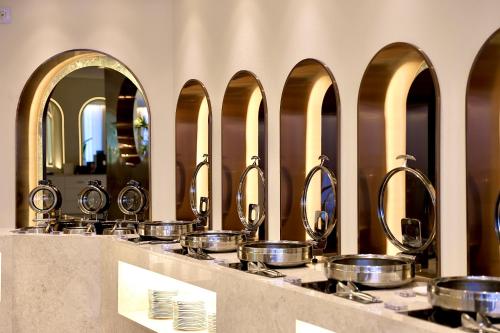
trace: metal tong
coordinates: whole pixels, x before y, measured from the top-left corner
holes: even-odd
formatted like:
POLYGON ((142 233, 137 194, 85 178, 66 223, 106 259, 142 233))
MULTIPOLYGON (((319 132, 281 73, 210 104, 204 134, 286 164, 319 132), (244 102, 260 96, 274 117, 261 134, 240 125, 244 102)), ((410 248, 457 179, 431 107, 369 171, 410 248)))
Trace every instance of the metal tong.
POLYGON ((480 313, 476 313, 476 319, 474 320, 469 314, 463 313, 461 317, 462 328, 469 332, 482 333, 500 333, 500 328, 495 327, 491 322, 488 317, 480 313))
POLYGON ((195 259, 202 260, 213 260, 215 259, 206 253, 200 248, 194 248, 188 247, 187 249, 188 251, 187 256, 195 259))
POLYGON ((336 286, 336 292, 334 295, 351 300, 364 304, 381 303, 382 301, 381 299, 370 294, 360 291, 358 287, 353 283, 349 281, 345 284, 339 281, 336 286))
POLYGON ((286 275, 276 270, 268 268, 263 262, 248 262, 248 273, 259 275, 271 278, 276 278, 285 277, 286 275))

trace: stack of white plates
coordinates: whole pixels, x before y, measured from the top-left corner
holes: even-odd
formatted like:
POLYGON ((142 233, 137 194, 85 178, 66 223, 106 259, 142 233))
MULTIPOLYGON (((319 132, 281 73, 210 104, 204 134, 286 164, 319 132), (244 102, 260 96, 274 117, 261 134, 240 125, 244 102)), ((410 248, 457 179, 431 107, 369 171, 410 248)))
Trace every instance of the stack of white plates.
POLYGON ((177 291, 173 290, 156 290, 148 289, 149 297, 149 318, 154 319, 173 319, 173 313, 175 298, 177 295, 177 291))
POLYGON ((174 304, 173 326, 175 330, 194 331, 205 330, 207 327, 207 318, 206 314, 205 305, 203 301, 199 300, 192 300, 186 299, 182 300, 178 299, 174 304))
POLYGON ((209 313, 207 316, 207 327, 208 333, 215 333, 216 331, 216 314, 214 313, 209 313))

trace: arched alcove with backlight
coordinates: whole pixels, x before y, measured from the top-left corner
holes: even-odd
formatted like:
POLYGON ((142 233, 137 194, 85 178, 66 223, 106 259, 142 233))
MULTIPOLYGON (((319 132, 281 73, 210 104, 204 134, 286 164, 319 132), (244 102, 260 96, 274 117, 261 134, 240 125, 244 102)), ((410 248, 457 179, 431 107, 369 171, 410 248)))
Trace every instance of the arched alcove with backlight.
MULTIPOLYGON (((74 216, 79 213, 76 193, 87 184, 84 179, 98 178, 104 182, 108 191, 114 199, 129 178, 140 181, 146 189, 150 189, 150 112, 144 91, 135 75, 122 63, 110 55, 91 50, 72 50, 55 55, 39 66, 29 78, 20 96, 17 112, 16 127, 16 227, 24 227, 32 224, 33 212, 29 211, 28 194, 42 179, 49 179, 59 187, 64 197, 61 213, 74 216), (89 118, 100 119, 99 130, 89 132, 81 122, 82 111, 89 97, 101 96, 103 112, 89 118), (51 99, 56 100, 64 114, 64 122, 60 122, 61 127, 48 119, 54 117, 51 99), (90 140, 103 143, 84 158, 90 140), (60 139, 53 138, 50 126, 57 126, 60 139), (58 147, 63 150, 59 153, 51 152, 52 156, 47 156, 50 150, 58 147), (66 207, 64 201, 72 204, 66 207)), ((124 216, 113 205, 108 214, 109 218, 120 218, 124 216)))
MULTIPOLYGON (((413 155, 417 161, 408 160, 408 166, 421 171, 439 193, 439 86, 432 64, 424 53, 414 46, 406 43, 395 43, 382 48, 370 61, 361 81, 358 104, 358 223, 359 233, 358 244, 360 253, 394 254, 400 251, 388 239, 379 220, 378 213, 379 192, 386 173, 406 163, 401 159, 395 159, 400 155, 413 155)), ((428 260, 423 268, 423 273, 433 276, 438 274, 439 216, 438 206, 434 210, 430 195, 421 182, 408 172, 398 172, 391 179, 387 186, 383 199, 386 221, 391 231, 401 243, 408 242, 411 237, 415 237, 424 243, 429 238, 432 230, 436 231, 437 236, 423 254, 428 260), (407 217, 419 225, 414 229, 404 229, 411 234, 404 240, 402 229, 407 217)))
POLYGON ((197 80, 188 80, 180 91, 177 103, 176 117, 176 215, 178 220, 192 220, 196 217, 192 209, 190 191, 194 176, 195 178, 195 206, 198 212, 201 203, 206 204, 206 208, 210 213, 211 199, 211 170, 210 166, 211 156, 211 108, 209 96, 203 84, 197 80), (196 167, 205 161, 209 163, 201 165, 195 177, 196 167))
POLYGON ((500 199, 500 30, 497 30, 484 44, 477 55, 469 75, 466 100, 467 106, 467 182, 468 270, 470 275, 481 275, 500 276, 499 229, 495 230, 495 225, 500 222, 495 220, 496 214, 498 219, 500 199))
MULTIPOLYGON (((238 215, 236 197, 241 176, 247 167, 253 163, 252 156, 260 157, 259 165, 265 176, 267 169, 267 111, 266 100, 263 88, 258 78, 251 72, 244 70, 238 72, 230 79, 225 92, 222 107, 221 133, 222 149, 222 227, 226 230, 242 230, 243 226, 238 215)), ((248 174, 243 191, 244 192, 243 213, 247 219, 250 212, 249 205, 256 204, 267 207, 267 181, 263 188, 256 170, 254 169, 248 174)), ((266 236, 266 218, 259 229, 259 237, 263 240, 266 236)))
POLYGON ((308 192, 308 220, 312 221, 318 218, 314 213, 328 210, 328 213, 336 215, 337 223, 335 228, 328 238, 327 250, 334 253, 339 251, 340 241, 339 236, 340 226, 339 195, 340 165, 339 161, 340 151, 340 103, 336 81, 330 70, 320 61, 313 59, 306 59, 299 62, 291 71, 284 86, 281 99, 280 122, 280 168, 281 180, 280 199, 281 239, 302 241, 306 239, 306 230, 303 225, 301 209, 301 198, 307 175, 311 169, 319 164, 319 155, 325 155, 330 159, 325 162, 325 166, 332 170, 337 179, 336 190, 336 202, 335 207, 325 207, 332 194, 332 184, 326 184, 318 172, 312 179, 308 192))

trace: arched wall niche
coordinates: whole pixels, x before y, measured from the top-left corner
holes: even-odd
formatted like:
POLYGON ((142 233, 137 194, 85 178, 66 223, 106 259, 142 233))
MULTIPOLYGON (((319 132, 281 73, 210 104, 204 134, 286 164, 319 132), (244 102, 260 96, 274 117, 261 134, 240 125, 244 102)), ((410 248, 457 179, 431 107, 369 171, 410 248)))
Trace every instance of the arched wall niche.
MULTIPOLYGON (((260 157, 259 166, 267 176, 267 104, 263 87, 256 75, 249 71, 243 70, 236 73, 230 80, 225 91, 222 108, 221 138, 222 144, 222 228, 228 230, 242 230, 243 226, 238 216, 236 198, 240 178, 246 167, 253 163, 251 157, 256 156, 260 157)), ((245 199, 243 203, 244 214, 248 219, 248 204, 256 202, 267 207, 267 177, 264 190, 259 185, 259 181, 256 171, 252 170, 248 175, 244 191, 245 199)), ((264 239, 267 235, 267 217, 259 229, 259 238, 264 239)))
POLYGON ((466 98, 467 112, 466 121, 467 191, 467 229, 468 251, 468 270, 470 275, 481 275, 500 276, 499 238, 495 229, 495 213, 500 195, 500 28, 489 37, 477 54, 469 75, 466 98))
POLYGON ((81 49, 83 50, 71 50, 60 53, 52 57, 39 66, 30 77, 24 87, 19 100, 16 117, 16 227, 22 227, 29 226, 34 216, 28 207, 28 195, 30 190, 36 186, 39 180, 44 178, 43 119, 46 105, 53 90, 60 81, 72 72, 88 67, 98 67, 115 71, 130 80, 136 88, 144 97, 147 104, 147 98, 142 87, 133 73, 120 61, 109 55, 98 51, 81 49))
MULTIPOLYGON (((436 75, 431 62, 421 50, 410 44, 400 42, 386 45, 372 58, 365 72, 361 82, 358 99, 358 243, 360 253, 394 254, 399 251, 387 238, 378 219, 377 212, 379 190, 386 173, 403 164, 403 160, 396 160, 397 156, 403 154, 415 155, 417 161, 409 161, 407 165, 420 170, 426 175, 437 190, 439 202, 439 87, 436 75)), ((432 210, 430 199, 424 187, 417 183, 415 178, 401 172, 393 177, 388 185, 384 202, 385 215, 389 226, 398 239, 402 242, 401 219, 406 216, 420 219, 421 223, 421 232, 424 239, 430 233, 432 217, 436 216, 437 226, 437 236, 427 252, 431 256, 437 256, 439 248, 439 203, 436 211, 432 210)), ((425 274, 439 275, 439 263, 434 260, 429 267, 424 267, 425 274)))
MULTIPOLYGON (((212 143, 211 105, 208 93, 205 87, 200 81, 192 79, 186 82, 179 93, 176 112, 176 215, 178 220, 193 220, 195 216, 191 208, 190 201, 190 191, 191 183, 197 164, 202 162, 206 153, 208 156, 208 162, 211 162, 212 143)), ((212 203, 211 192, 211 168, 204 167, 199 171, 196 183, 197 185, 197 207, 199 207, 201 197, 208 198, 208 204, 210 207, 212 203)))
MULTIPOLYGON (((337 202, 335 207, 336 211, 337 224, 328 239, 327 248, 328 252, 338 252, 340 248, 340 195, 340 165, 339 161, 340 153, 340 102, 337 85, 334 76, 326 65, 315 59, 304 59, 294 66, 289 75, 284 86, 281 99, 280 122, 280 172, 281 176, 280 203, 280 227, 281 239, 302 241, 307 238, 301 215, 301 197, 306 177, 310 170, 319 163, 318 156, 327 155, 330 160, 324 164, 333 171, 337 179, 336 193, 337 202)), ((323 202, 321 177, 317 176, 312 180, 308 195, 308 220, 313 221, 315 217, 309 215, 320 209, 323 202)))

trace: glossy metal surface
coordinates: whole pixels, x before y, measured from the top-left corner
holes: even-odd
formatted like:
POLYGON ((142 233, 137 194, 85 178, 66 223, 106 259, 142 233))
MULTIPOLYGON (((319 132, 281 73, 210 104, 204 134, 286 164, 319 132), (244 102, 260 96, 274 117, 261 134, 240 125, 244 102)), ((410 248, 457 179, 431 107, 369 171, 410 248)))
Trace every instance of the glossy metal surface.
POLYGON ((148 222, 143 222, 139 223, 138 228, 138 233, 140 236, 157 239, 166 240, 179 240, 180 236, 187 233, 195 231, 196 221, 150 221, 148 222))
POLYGON ((190 193, 189 191, 190 197, 190 203, 191 209, 194 215, 199 219, 205 219, 209 216, 211 207, 210 206, 210 198, 205 198, 205 207, 201 201, 199 205, 201 206, 197 207, 197 178, 198 174, 204 166, 210 170, 209 155, 207 154, 203 154, 204 159, 202 162, 198 163, 194 171, 191 182, 190 193))
POLYGON ((110 198, 108 193, 101 184, 100 180, 91 180, 85 188, 79 193, 78 198, 78 205, 81 211, 85 214, 93 216, 97 214, 102 213, 108 209, 110 205, 110 198))
POLYGON ((248 109, 252 96, 258 89, 262 96, 259 108, 259 132, 256 136, 259 148, 259 156, 264 160, 262 164, 264 172, 266 172, 267 150, 267 107, 265 93, 260 81, 255 74, 245 70, 242 70, 233 75, 228 84, 225 92, 222 107, 221 131, 222 185, 222 229, 227 230, 241 230, 241 224, 238 216, 235 199, 238 188, 238 183, 242 171, 247 167, 246 146, 247 135, 246 134, 248 109))
POLYGON ((193 232, 181 235, 180 240, 181 246, 185 248, 200 248, 205 251, 212 252, 232 252, 236 251, 239 245, 246 239, 242 232, 234 231, 226 231, 201 231, 193 232))
POLYGON ((295 267, 309 263, 312 259, 312 246, 309 242, 289 241, 282 240, 280 241, 258 241, 245 243, 239 246, 237 251, 238 257, 241 261, 254 262, 261 262, 269 266, 282 267, 295 267))
POLYGON ((327 278, 342 281, 349 281, 372 287, 381 288, 389 288, 401 286, 412 282, 415 276, 415 266, 412 260, 395 256, 367 254, 361 254, 357 255, 346 255, 329 258, 326 264, 326 272, 327 278))
POLYGON ((143 212, 147 208, 149 204, 149 195, 145 188, 142 187, 140 183, 134 180, 130 180, 124 188, 119 192, 117 200, 120 210, 123 214, 128 215, 136 215, 143 212))
POLYGON ((72 227, 64 228, 63 230, 63 234, 74 234, 85 235, 90 233, 94 233, 95 235, 95 228, 94 228, 90 226, 82 226, 80 227, 72 227))
POLYGON ((496 277, 476 276, 465 276, 461 277, 454 277, 438 278, 429 282, 428 287, 428 297, 430 305, 452 310, 478 313, 495 318, 500 318, 500 278, 496 277))
POLYGON ((38 214, 47 214, 51 212, 60 208, 62 204, 62 197, 60 191, 52 184, 50 180, 40 180, 37 187, 34 188, 29 194, 29 204, 32 209, 38 214), (37 205, 37 200, 38 196, 42 196, 42 206, 37 205))
POLYGON ((421 171, 407 166, 407 159, 416 160, 412 155, 402 155, 397 157, 397 159, 404 159, 404 162, 402 166, 393 169, 388 172, 384 178, 378 194, 378 204, 377 209, 379 220, 382 225, 384 232, 393 245, 402 251, 405 251, 410 253, 414 252, 416 253, 421 252, 429 247, 435 239, 437 230, 437 213, 436 215, 437 207, 437 198, 435 189, 430 180, 421 171), (402 243, 392 232, 388 225, 385 217, 384 202, 387 186, 391 178, 399 172, 405 172, 414 176, 423 184, 430 196, 434 212, 432 222, 432 226, 428 238, 425 243, 418 247, 412 247, 407 244, 402 243))
MULTIPOLYGON (((212 132, 211 117, 211 102, 207 91, 202 82, 193 79, 186 82, 180 91, 178 99, 175 118, 176 172, 176 218, 180 220, 190 220, 194 218, 190 196, 192 175, 196 172, 197 159, 201 154, 197 146, 198 128, 198 124, 200 112, 200 108, 206 99, 208 106, 208 136, 202 140, 208 141, 208 148, 207 155, 211 155, 212 132)), ((208 203, 211 204, 211 168, 208 168, 208 203)), ((210 221, 210 206, 209 209, 208 207, 210 221)))
POLYGON ((495 216, 496 204, 500 189, 500 46, 500 28, 490 36, 480 49, 471 68, 468 81, 466 100, 466 149, 467 213, 468 274, 477 275, 500 276, 500 258, 498 240, 492 220, 495 216))
MULTIPOLYGON (((247 176, 252 170, 256 170, 259 178, 260 184, 265 190, 266 182, 263 170, 259 167, 259 163, 260 159, 257 155, 252 157, 253 162, 251 165, 247 166, 240 178, 238 189, 236 197, 237 207, 238 216, 245 229, 251 232, 257 231, 262 222, 265 220, 266 214, 266 206, 265 208, 266 201, 265 197, 262 201, 263 205, 258 204, 260 203, 250 205, 247 217, 243 208, 243 200, 246 181, 247 176), (255 218, 252 217, 254 211, 257 216, 255 218)), ((258 202, 261 202, 260 198, 258 202)))
POLYGON ((131 235, 137 234, 135 228, 129 227, 125 227, 118 226, 111 228, 107 228, 103 230, 103 235, 112 235, 116 236, 131 235))
POLYGON ((332 187, 333 199, 333 206, 336 212, 336 192, 335 187, 337 183, 336 177, 332 171, 323 164, 330 159, 325 155, 319 156, 320 164, 311 169, 306 178, 301 200, 302 219, 304 227, 311 238, 318 242, 327 238, 333 230, 336 224, 336 217, 331 213, 328 217, 328 213, 323 211, 319 213, 327 213, 326 224, 326 228, 323 230, 318 230, 313 224, 313 227, 308 219, 307 208, 307 195, 310 184, 314 176, 318 171, 321 175, 321 171, 326 174, 332 187))

